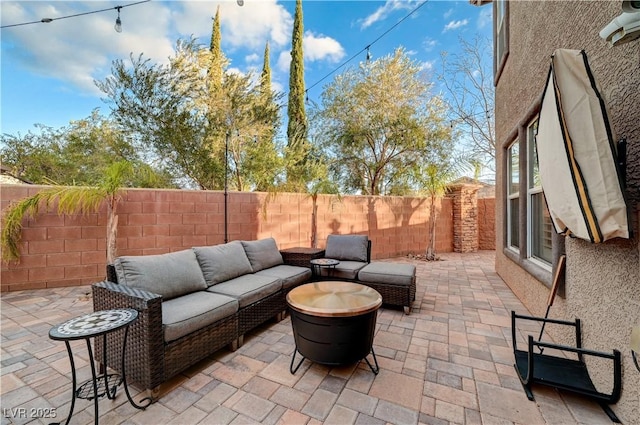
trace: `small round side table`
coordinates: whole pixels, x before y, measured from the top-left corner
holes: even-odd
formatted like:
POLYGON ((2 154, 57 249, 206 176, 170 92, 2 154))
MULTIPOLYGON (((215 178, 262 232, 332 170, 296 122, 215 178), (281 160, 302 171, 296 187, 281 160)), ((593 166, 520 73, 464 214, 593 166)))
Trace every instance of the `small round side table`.
POLYGON ((49 333, 50 339, 65 342, 71 366, 72 378, 72 399, 70 409, 65 424, 68 424, 73 414, 76 398, 80 398, 94 401, 95 424, 98 424, 99 417, 98 406, 98 399, 106 395, 111 400, 115 399, 118 385, 123 384, 129 402, 138 409, 144 409, 150 405, 152 401, 149 397, 141 400, 147 404, 139 405, 134 402, 129 392, 126 380, 125 365, 125 359, 126 345, 129 327, 138 317, 138 312, 134 309, 116 309, 99 311, 71 319, 59 325, 52 327, 49 333), (107 351, 107 334, 124 328, 122 355, 122 375, 108 374, 106 366, 103 366, 104 372, 102 376, 97 375, 90 338, 102 337, 103 355, 106 365, 107 351), (86 342, 92 374, 92 379, 85 382, 77 388, 75 363, 69 341, 84 339, 86 342))
POLYGON ((327 274, 329 277, 334 275, 335 268, 340 262, 339 260, 328 258, 320 258, 316 259, 309 260, 312 267, 313 273, 316 277, 322 277, 322 269, 324 268, 328 269, 327 274))

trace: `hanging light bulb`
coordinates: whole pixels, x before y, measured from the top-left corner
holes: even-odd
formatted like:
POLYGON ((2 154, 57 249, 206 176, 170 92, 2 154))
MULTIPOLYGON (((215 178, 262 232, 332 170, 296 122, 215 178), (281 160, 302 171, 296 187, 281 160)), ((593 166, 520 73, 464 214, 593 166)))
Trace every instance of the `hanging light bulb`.
POLYGON ((370 50, 369 51, 370 46, 367 46, 366 49, 366 62, 369 63, 371 59, 371 55, 370 50))
POLYGON ((122 31, 122 24, 120 16, 120 10, 122 6, 117 6, 116 8, 118 12, 118 15, 115 24, 114 28, 116 32, 121 33, 122 31))
POLYGON ((243 6, 244 4, 244 0, 237 0, 237 5, 239 6, 243 6))

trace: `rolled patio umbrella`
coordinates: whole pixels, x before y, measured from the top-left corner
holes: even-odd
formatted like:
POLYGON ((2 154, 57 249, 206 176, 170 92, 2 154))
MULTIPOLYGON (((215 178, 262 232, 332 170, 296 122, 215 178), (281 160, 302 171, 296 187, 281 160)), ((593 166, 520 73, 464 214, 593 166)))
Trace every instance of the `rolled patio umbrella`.
POLYGON ((542 100, 536 143, 541 183, 552 221, 557 232, 577 237, 597 244, 616 237, 629 238, 628 212, 622 189, 623 185, 617 165, 617 152, 607 114, 606 108, 588 64, 586 53, 580 50, 558 49, 553 54, 549 73, 542 100))

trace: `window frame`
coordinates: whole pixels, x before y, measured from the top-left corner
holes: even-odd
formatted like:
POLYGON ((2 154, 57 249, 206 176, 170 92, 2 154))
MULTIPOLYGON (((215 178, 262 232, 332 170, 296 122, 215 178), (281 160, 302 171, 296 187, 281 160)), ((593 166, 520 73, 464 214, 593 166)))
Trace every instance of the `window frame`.
POLYGON ((520 252, 522 243, 520 236, 520 206, 521 202, 520 189, 521 172, 520 155, 520 143, 516 137, 508 146, 506 150, 507 160, 506 197, 507 197, 506 210, 507 215, 506 236, 506 244, 507 248, 515 252, 520 252), (513 175, 514 148, 518 148, 515 157, 518 163, 518 180, 514 182, 513 175), (517 218, 517 226, 515 230, 517 238, 517 245, 513 244, 514 236, 511 231, 514 230, 513 221, 513 217, 517 218), (518 199, 518 206, 517 210, 513 211, 512 206, 512 201, 518 199), (515 186, 516 190, 512 191, 515 186))
MULTIPOLYGON (((541 267, 551 270, 553 259, 553 254, 551 254, 551 259, 548 261, 538 255, 534 254, 534 218, 534 207, 533 196, 544 193, 541 184, 536 185, 533 179, 534 174, 533 170, 537 163, 537 158, 533 157, 536 154, 535 147, 539 116, 537 115, 526 125, 526 142, 527 166, 526 175, 527 183, 526 187, 527 207, 526 225, 527 243, 527 259, 538 264, 541 267)), ((553 236, 551 239, 551 249, 553 252, 553 236)), ((541 227, 544 223, 538 223, 541 227)), ((546 207, 546 200, 543 205, 546 207)))
MULTIPOLYGON (((503 236, 501 249, 504 256, 515 263, 524 271, 549 288, 551 288, 553 281, 553 271, 558 263, 559 257, 565 253, 565 237, 557 234, 554 229, 552 236, 552 268, 542 266, 540 262, 534 261, 527 257, 527 232, 526 225, 527 221, 526 212, 528 200, 526 195, 527 191, 527 175, 520 179, 520 192, 521 196, 519 208, 520 214, 520 244, 522 248, 518 252, 507 245, 507 211, 509 183, 507 173, 509 165, 508 148, 515 143, 519 143, 521 148, 519 157, 521 170, 527 170, 527 165, 526 144, 526 133, 528 124, 538 116, 541 106, 541 97, 538 97, 512 129, 504 136, 500 138, 500 142, 502 158, 500 162, 502 183, 501 188, 502 193, 501 210, 503 215, 502 225, 500 231, 503 236)), ((564 286, 561 285, 558 293, 559 297, 564 297, 564 286)))
POLYGON ((509 53, 509 2, 506 0, 495 0, 493 3, 493 13, 494 17, 493 22, 494 60, 494 85, 497 85, 498 81, 503 70, 509 53), (499 51, 500 47, 500 41, 502 41, 502 51, 499 51))

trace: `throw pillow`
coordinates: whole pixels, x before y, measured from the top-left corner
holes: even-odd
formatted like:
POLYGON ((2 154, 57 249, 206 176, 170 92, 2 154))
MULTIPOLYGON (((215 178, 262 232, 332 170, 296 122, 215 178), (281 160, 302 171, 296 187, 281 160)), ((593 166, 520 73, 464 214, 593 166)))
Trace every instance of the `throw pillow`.
POLYGON ((119 283, 161 295, 166 300, 207 288, 203 275, 195 255, 192 250, 184 250, 165 254, 138 256, 123 256, 116 259, 114 263, 119 283))

